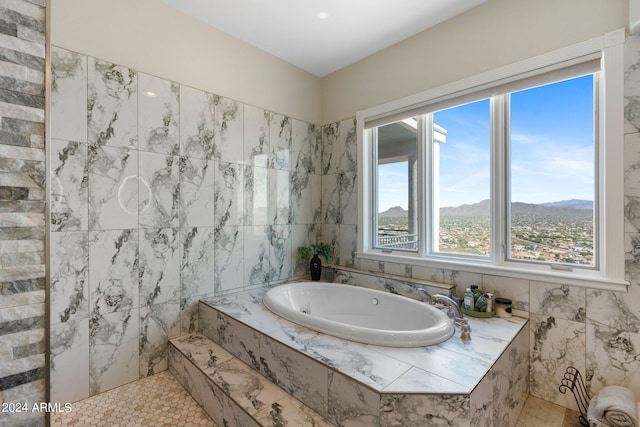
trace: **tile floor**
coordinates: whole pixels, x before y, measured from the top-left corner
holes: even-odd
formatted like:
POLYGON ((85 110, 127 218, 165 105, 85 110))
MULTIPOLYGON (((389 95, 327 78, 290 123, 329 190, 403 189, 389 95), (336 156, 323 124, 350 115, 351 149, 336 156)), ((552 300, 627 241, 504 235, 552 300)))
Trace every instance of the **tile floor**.
MULTIPOLYGON (((160 373, 77 402, 73 403, 71 413, 52 413, 51 426, 56 427, 68 426, 81 427, 87 426, 132 427, 160 427, 197 426, 218 427, 187 393, 168 370, 160 373)), ((579 427, 578 414, 575 412, 530 395, 515 427, 579 427)))
POLYGON ((196 402, 188 394, 168 370, 160 373, 71 404, 71 410, 68 414, 62 413, 56 413, 51 415, 51 426, 96 427, 100 426, 117 427, 162 427, 197 426, 218 427, 196 402))

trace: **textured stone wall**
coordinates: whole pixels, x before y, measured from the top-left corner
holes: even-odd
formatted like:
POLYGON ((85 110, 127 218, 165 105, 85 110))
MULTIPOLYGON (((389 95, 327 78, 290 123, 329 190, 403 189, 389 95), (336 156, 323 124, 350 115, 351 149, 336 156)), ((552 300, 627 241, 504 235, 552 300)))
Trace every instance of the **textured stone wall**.
MULTIPOLYGON (((0 4, 0 402, 26 404, 31 409, 33 403, 44 401, 46 396, 45 363, 45 152, 45 0, 2 0, 0 4)), ((0 426, 44 425, 45 419, 43 413, 23 412, 0 412, 0 426)))

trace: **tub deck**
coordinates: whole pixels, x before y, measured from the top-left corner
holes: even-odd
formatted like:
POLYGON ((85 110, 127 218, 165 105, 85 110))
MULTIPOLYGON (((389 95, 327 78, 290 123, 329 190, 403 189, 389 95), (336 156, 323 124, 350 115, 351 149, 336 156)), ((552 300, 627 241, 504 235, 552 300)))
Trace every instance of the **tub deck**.
MULTIPOLYGON (((514 425, 528 393, 528 339, 527 320, 515 317, 508 319, 470 319, 472 341, 462 342, 459 331, 448 341, 434 346, 415 348, 395 348, 355 343, 316 332, 278 317, 262 305, 261 298, 268 288, 260 288, 200 302, 200 328, 201 332, 335 425, 343 425, 368 418, 368 425, 422 425, 415 420, 436 415, 447 425, 471 426, 494 425, 514 425)), ((441 425, 430 418, 432 425, 441 425)))

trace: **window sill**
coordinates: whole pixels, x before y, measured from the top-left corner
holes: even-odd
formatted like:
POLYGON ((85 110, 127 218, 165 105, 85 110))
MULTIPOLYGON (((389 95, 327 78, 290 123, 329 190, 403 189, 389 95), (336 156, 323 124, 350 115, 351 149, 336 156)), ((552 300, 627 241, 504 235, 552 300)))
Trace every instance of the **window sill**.
POLYGON ((416 266, 456 270, 467 272, 503 276, 518 279, 530 280, 548 283, 552 283, 619 292, 628 292, 629 282, 622 280, 613 280, 597 274, 591 274, 574 270, 570 272, 551 270, 547 270, 526 268, 475 262, 464 260, 451 260, 427 259, 409 254, 373 252, 357 252, 355 256, 359 259, 407 264, 416 266))

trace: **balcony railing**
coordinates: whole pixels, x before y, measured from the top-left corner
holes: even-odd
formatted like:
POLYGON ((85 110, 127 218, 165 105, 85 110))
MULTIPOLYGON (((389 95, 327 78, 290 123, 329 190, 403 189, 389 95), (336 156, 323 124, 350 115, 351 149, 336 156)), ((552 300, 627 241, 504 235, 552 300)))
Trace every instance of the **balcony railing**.
POLYGON ((377 247, 388 249, 398 249, 413 250, 417 249, 417 234, 411 234, 407 233, 407 230, 397 230, 379 229, 378 232, 377 247))

